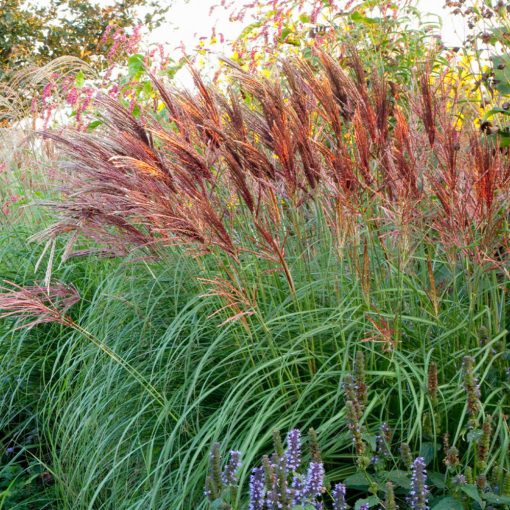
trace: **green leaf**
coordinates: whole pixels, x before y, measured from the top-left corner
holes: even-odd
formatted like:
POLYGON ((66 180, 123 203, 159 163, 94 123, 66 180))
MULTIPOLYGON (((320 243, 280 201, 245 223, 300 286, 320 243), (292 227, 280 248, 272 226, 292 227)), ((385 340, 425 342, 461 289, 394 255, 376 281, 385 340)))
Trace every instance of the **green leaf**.
POLYGON ((145 69, 143 55, 139 54, 136 54, 129 57, 128 62, 128 74, 130 78, 139 78, 143 73, 145 69))
POLYGON ((466 484, 460 486, 461 490, 466 494, 472 499, 479 503, 480 505, 484 505, 476 486, 472 484, 466 484))
POLYGON ((486 113, 482 119, 486 120, 490 118, 494 115, 499 113, 505 115, 510 115, 510 110, 497 107, 493 108, 486 113))
POLYGON ((432 506, 431 510, 464 510, 463 504, 454 498, 449 496, 441 499, 433 506, 432 506))
POLYGON ((93 120, 95 121, 91 121, 87 127, 87 131, 92 131, 99 126, 103 124, 103 122, 99 120, 93 120))
POLYGON ((388 473, 387 479, 400 487, 406 489, 410 489, 410 478, 407 472, 402 470, 393 470, 388 473))
POLYGON ((505 148, 510 146, 510 137, 506 136, 502 135, 504 136, 500 136, 499 145, 501 148, 505 148))
POLYGON ((149 98, 153 91, 152 82, 148 80, 143 83, 143 90, 144 94, 149 98))
POLYGON ((423 457, 425 461, 426 466, 427 465, 433 460, 438 449, 438 446, 434 443, 429 442, 425 442, 421 444, 421 445, 419 453, 419 456, 423 457))
POLYGON ((366 433, 362 435, 363 439, 368 443, 371 449, 374 453, 377 449, 377 436, 372 434, 368 434, 366 433))
POLYGON ((510 504, 510 496, 497 495, 493 493, 485 493, 481 495, 483 499, 492 504, 510 504))
POLYGON ((379 504, 380 502, 379 498, 376 496, 370 496, 369 498, 357 500, 355 504, 354 510, 359 510, 363 504, 368 504, 369 508, 370 508, 379 504))
POLYGON ((467 434, 466 438, 468 442, 477 442, 481 438, 483 433, 482 430, 478 429, 473 429, 467 434))
POLYGON ((79 88, 82 88, 84 84, 85 80, 85 76, 83 72, 84 71, 80 71, 76 74, 75 79, 75 86, 79 88))
POLYGON ((353 13, 352 12, 351 16, 351 20, 357 23, 372 24, 376 24, 379 22, 375 19, 364 16, 360 13, 357 11, 353 13))
POLYGON ((428 474, 428 478, 434 487, 439 488, 437 489, 444 490, 446 487, 446 483, 445 485, 444 477, 441 473, 435 472, 429 472, 428 474))
POLYGON ((361 473, 356 473, 344 479, 344 483, 347 487, 360 488, 367 488, 369 485, 369 483, 366 477, 366 476, 361 473))
POLYGON ((493 66, 494 78, 496 81, 495 87, 501 94, 506 95, 510 95, 510 58, 506 55, 496 55, 491 58, 493 66))

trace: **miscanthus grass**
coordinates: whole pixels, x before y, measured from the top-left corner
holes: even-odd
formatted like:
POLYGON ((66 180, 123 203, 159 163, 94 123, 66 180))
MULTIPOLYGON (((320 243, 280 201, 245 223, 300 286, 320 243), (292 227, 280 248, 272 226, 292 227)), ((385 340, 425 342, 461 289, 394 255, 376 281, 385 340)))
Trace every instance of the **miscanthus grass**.
MULTIPOLYGON (((196 80, 198 96, 168 89, 156 82, 170 118, 168 124, 133 118, 128 111, 106 99, 97 103, 107 136, 82 133, 45 133, 60 145, 70 186, 52 205, 59 217, 36 238, 50 240, 45 257, 40 246, 10 241, 12 235, 27 237, 19 225, 1 230, 0 259, 3 279, 40 291, 39 298, 53 298, 51 283, 64 282, 77 288, 81 299, 65 311, 72 321, 46 320, 28 331, 11 313, 19 310, 11 292, 0 296, 3 319, 0 324, 3 441, 38 458, 52 473, 57 508, 173 509, 206 508, 203 492, 210 446, 218 441, 243 455, 238 484, 260 492, 261 471, 250 471, 271 448, 272 430, 316 429, 321 439, 320 458, 328 467, 326 482, 339 481, 372 462, 367 435, 374 423, 378 462, 392 463, 387 443, 400 444, 410 470, 417 451, 436 452, 448 432, 451 450, 471 431, 474 443, 457 455, 450 451, 451 465, 474 466, 473 481, 497 464, 508 473, 508 307, 506 198, 508 194, 508 157, 468 132, 458 134, 444 101, 431 94, 430 76, 423 74, 397 109, 389 86, 375 74, 369 79, 354 54, 351 77, 328 55, 318 55, 315 63, 286 63, 281 83, 272 83, 235 69, 237 84, 228 97, 196 80), (38 448, 27 448, 25 431, 34 429, 41 440, 38 448), (48 271, 40 264, 48 254, 52 263, 48 271)), ((322 486, 323 472, 312 462, 317 449, 301 482, 314 495, 322 486)), ((446 469, 439 453, 431 461, 434 472, 446 469)), ((240 505, 249 503, 241 490, 231 497, 240 505)), ((335 504, 342 508, 342 486, 336 487, 335 504)), ((280 462, 297 465, 296 451, 280 462)), ((210 490, 217 491, 223 481, 216 476, 210 490)), ((416 464, 417 485, 425 477, 416 464)), ((412 504, 424 507, 423 497, 412 504)), ((288 441, 298 444, 296 433, 288 441)))

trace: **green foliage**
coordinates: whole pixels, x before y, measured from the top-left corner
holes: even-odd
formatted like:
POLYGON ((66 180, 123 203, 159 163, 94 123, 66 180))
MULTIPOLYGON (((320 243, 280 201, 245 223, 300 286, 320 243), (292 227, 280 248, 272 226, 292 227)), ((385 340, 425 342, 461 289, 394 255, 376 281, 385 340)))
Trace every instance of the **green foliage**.
MULTIPOLYGON (((272 430, 314 429, 304 464, 321 457, 327 468, 326 489, 335 481, 345 481, 351 506, 386 504, 388 482, 402 505, 410 489, 412 459, 421 455, 427 467, 433 510, 504 508, 510 495, 510 434, 506 418, 510 413, 509 345, 510 307, 507 272, 508 180, 483 180, 492 166, 459 166, 444 174, 433 173, 470 154, 470 145, 456 147, 450 122, 451 110, 424 128, 420 95, 409 101, 391 91, 400 113, 398 142, 379 152, 383 139, 392 139, 397 121, 394 109, 386 121, 377 106, 389 106, 387 90, 378 84, 374 69, 404 88, 427 88, 412 77, 428 50, 424 31, 406 30, 357 8, 345 19, 362 54, 357 85, 342 76, 343 83, 372 116, 357 115, 357 129, 352 130, 352 114, 338 94, 329 106, 335 120, 343 114, 337 141, 321 104, 302 126, 303 116, 282 114, 291 108, 288 95, 277 103, 280 80, 263 89, 260 81, 232 103, 231 118, 245 106, 252 112, 243 126, 252 137, 239 144, 242 130, 214 124, 217 111, 201 95, 196 102, 174 92, 165 109, 138 53, 128 58, 126 75, 118 80, 142 106, 155 103, 148 144, 134 156, 146 159, 146 166, 126 166, 125 180, 108 180, 105 172, 91 203, 75 202, 77 223, 62 221, 64 239, 50 242, 45 258, 42 246, 26 241, 52 223, 49 212, 22 206, 36 199, 55 199, 62 214, 63 196, 34 172, 36 162, 52 166, 35 146, 33 158, 13 162, 0 195, 4 202, 12 193, 21 198, 0 216, 0 279, 28 286, 48 278, 74 284, 82 298, 70 311, 72 322, 18 329, 14 317, 0 319, 0 504, 5 508, 171 510, 206 509, 202 486, 211 473, 207 453, 216 441, 244 452, 238 491, 217 482, 212 508, 246 508, 249 470, 280 445, 272 430), (127 209, 111 208, 109 219, 130 219, 149 183, 155 191, 136 217, 142 234, 156 224, 154 240, 162 237, 161 218, 190 220, 198 230, 217 211, 235 245, 230 253, 211 245, 190 253, 188 244, 170 243, 148 254, 145 246, 117 258, 101 258, 92 251, 101 247, 98 239, 77 239, 75 256, 62 263, 70 230, 87 222, 102 205, 99 198, 132 197, 127 209), (242 199, 216 158, 227 127, 233 154, 249 146, 257 172, 267 162, 282 175, 281 161, 294 150, 295 167, 311 154, 316 155, 323 182, 312 189, 297 172, 293 195, 281 180, 272 182, 267 195, 259 191, 265 173, 256 174, 253 210, 239 205, 242 199), (179 196, 171 213, 150 209, 157 199, 171 201, 159 173, 146 177, 159 161, 150 154, 173 141, 168 159, 180 182, 196 184, 184 171, 186 162, 213 161, 210 180, 179 196), (280 243, 272 253, 256 249, 264 245, 252 215, 270 211, 261 224, 280 243), (324 172, 327 157, 338 166, 353 159, 352 181, 337 183, 335 173, 324 172), (265 99, 266 111, 281 112, 280 123, 264 121, 256 96, 265 99), (351 191, 364 161, 375 178, 351 191), (387 423, 392 432, 381 457, 380 424, 387 423), (256 144, 256 139, 282 142, 274 151, 256 144), (202 217, 193 214, 208 198, 212 205, 202 217), (344 137, 351 141, 341 159, 335 159, 344 137), (297 154, 295 146, 311 140, 310 151, 297 154), (405 186, 416 171, 415 196, 405 186), (399 164, 380 169, 390 153, 399 164), (158 137, 155 127, 167 130, 167 138, 158 137), (365 139, 366 160, 357 153, 365 139), (177 117, 184 110, 195 124, 177 117), (128 187, 140 173, 145 178, 128 187), (189 206, 187 197, 201 198, 189 206)), ((100 117, 76 136, 81 140, 96 134, 94 149, 115 130, 111 119, 100 117)), ((126 155, 140 125, 123 117, 118 140, 125 144, 114 155, 126 155)), ((507 168, 487 146, 473 145, 497 171, 507 168)), ((278 44, 295 47, 300 42, 285 26, 278 44)), ((300 104, 301 81, 294 89, 297 106, 308 107, 312 93, 300 104)), ((76 88, 86 87, 86 76, 78 71, 73 81, 76 88)), ((72 188, 72 199, 83 200, 86 188, 72 188)), ((115 240, 119 233, 108 224, 102 233, 115 240)), ((72 36, 74 43, 84 49, 90 40, 72 36)), ((26 59, 22 51, 17 60, 5 53, 11 66, 26 59)), ((24 34, 28 30, 19 19, 15 33, 24 34)), ((182 60, 167 71, 170 78, 183 64, 182 60)), ((310 23, 309 14, 299 14, 300 23, 310 23)), ((35 35, 38 20, 29 18, 35 35)), ((80 185, 92 186, 90 175, 80 185)), ((507 114, 501 104, 494 113, 507 114)), ((49 46, 41 58, 53 55, 49 46)), ((429 107, 437 113, 443 103, 429 107)))
POLYGON ((100 40, 107 27, 112 24, 121 28, 133 27, 143 22, 149 29, 158 25, 162 20, 169 8, 168 2, 164 4, 151 0, 119 0, 110 5, 101 7, 97 1, 65 0, 52 0, 43 4, 36 2, 24 2, 20 0, 3 0, 0 4, 0 79, 5 80, 13 70, 18 71, 21 67, 31 64, 40 66, 59 56, 75 56, 87 61, 95 61, 109 49, 100 45, 100 40), (148 10, 143 19, 136 12, 141 7, 148 10))

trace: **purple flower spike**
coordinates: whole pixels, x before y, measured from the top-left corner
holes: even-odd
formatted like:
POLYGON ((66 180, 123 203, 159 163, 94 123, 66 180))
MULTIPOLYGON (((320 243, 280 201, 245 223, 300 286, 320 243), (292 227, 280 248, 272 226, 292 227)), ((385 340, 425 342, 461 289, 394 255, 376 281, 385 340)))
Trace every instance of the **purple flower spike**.
POLYGON ((300 475, 294 475, 291 486, 292 500, 292 506, 297 506, 303 504, 303 489, 304 489, 302 480, 300 475))
POLYGON ((236 485, 238 481, 238 472, 241 466, 241 452, 235 450, 231 450, 229 460, 223 471, 222 476, 222 480, 225 485, 228 486, 236 485))
POLYGON ((359 510, 369 510, 369 504, 367 503, 362 504, 359 508, 359 510))
POLYGON ((426 465, 423 457, 417 457, 414 461, 412 465, 411 491, 409 501, 411 510, 427 510, 429 509, 427 497, 428 499, 429 490, 426 483, 427 478, 426 465))
POLYGON ((324 478, 325 472, 323 463, 319 462, 311 462, 309 466, 305 482, 304 493, 306 497, 315 497, 321 495, 323 491, 324 483, 324 478))
POLYGON ((332 491, 333 501, 333 510, 347 510, 347 505, 345 497, 346 493, 346 489, 345 484, 339 483, 334 486, 332 491))
POLYGON ((293 429, 288 433, 287 437, 287 441, 286 462, 287 466, 290 471, 296 471, 299 467, 301 463, 301 433, 299 429, 293 429))
POLYGON ((263 510, 264 506, 265 494, 265 477, 263 468, 254 468, 250 477, 249 488, 249 510, 263 510))

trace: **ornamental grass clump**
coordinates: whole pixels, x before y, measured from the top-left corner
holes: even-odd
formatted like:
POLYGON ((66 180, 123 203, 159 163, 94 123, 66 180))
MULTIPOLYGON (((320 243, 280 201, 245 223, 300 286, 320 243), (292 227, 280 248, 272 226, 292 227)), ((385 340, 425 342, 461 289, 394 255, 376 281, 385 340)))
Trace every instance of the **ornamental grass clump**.
MULTIPOLYGON (((477 497, 495 507, 508 486, 508 254, 509 155, 488 135, 471 128, 471 113, 440 66, 419 62, 406 84, 392 83, 384 69, 368 65, 352 48, 342 47, 335 56, 313 51, 309 58, 281 61, 270 78, 249 73, 230 61, 224 88, 206 83, 194 72, 195 88, 185 92, 154 77, 155 95, 135 113, 110 98, 99 98, 93 105, 98 121, 90 132, 68 129, 43 133, 60 158, 62 194, 49 203, 53 223, 33 239, 49 240, 46 252, 40 246, 9 263, 0 247, 0 264, 23 289, 19 262, 26 274, 49 257, 45 281, 37 291, 38 305, 9 288, 0 300, 7 316, 0 326, 0 368, 9 375, 2 379, 6 421, 19 437, 18 410, 10 395, 27 393, 16 381, 17 369, 26 379, 25 351, 35 366, 29 377, 40 375, 40 396, 22 409, 35 409, 50 447, 46 453, 59 489, 59 506, 114 507, 179 509, 204 508, 203 483, 212 507, 258 509, 312 505, 328 509, 350 505, 407 509, 414 462, 424 458, 429 504, 477 504, 477 497), (49 300, 64 304, 52 293, 60 281, 74 282, 83 297, 79 304, 56 316, 49 300), (209 460, 205 450, 219 438, 235 447, 229 460, 222 461, 217 445, 209 460), (274 455, 269 454, 269 428, 292 429, 285 442, 274 434, 274 455), (37 328, 14 333, 16 315, 37 328), (321 449, 314 431, 306 441, 297 430, 311 427, 321 432, 321 449)), ((6 246, 13 236, 1 230, 6 246)))
MULTIPOLYGON (((101 124, 93 133, 46 131, 43 136, 56 142, 63 160, 62 169, 66 183, 61 200, 50 204, 61 218, 40 235, 40 239, 68 238, 67 255, 71 255, 79 233, 105 246, 112 253, 121 255, 138 246, 160 254, 161 247, 175 244, 187 247, 194 255, 213 253, 226 256, 238 272, 240 261, 255 253, 283 274, 291 293, 296 291, 286 247, 294 235, 304 244, 320 217, 330 231, 341 259, 359 242, 366 247, 363 262, 355 267, 367 297, 370 293, 368 248, 363 230, 369 225, 377 232, 375 239, 390 261, 393 246, 398 246, 407 259, 422 241, 438 244, 454 261, 467 260, 486 269, 503 271, 508 257, 505 221, 510 183, 509 156, 466 126, 458 130, 454 117, 461 106, 448 99, 451 85, 425 67, 419 71, 416 84, 403 91, 388 84, 382 71, 367 72, 355 50, 349 47, 341 60, 317 51, 313 60, 299 59, 282 61, 277 79, 268 79, 245 71, 233 62, 228 62, 231 84, 225 92, 205 83, 194 70, 195 92, 168 87, 154 78, 164 115, 146 110, 138 118, 111 98, 99 97, 94 104, 101 124)), ((437 289, 432 275, 430 295, 437 312, 437 289)))

